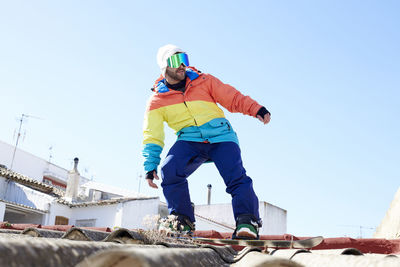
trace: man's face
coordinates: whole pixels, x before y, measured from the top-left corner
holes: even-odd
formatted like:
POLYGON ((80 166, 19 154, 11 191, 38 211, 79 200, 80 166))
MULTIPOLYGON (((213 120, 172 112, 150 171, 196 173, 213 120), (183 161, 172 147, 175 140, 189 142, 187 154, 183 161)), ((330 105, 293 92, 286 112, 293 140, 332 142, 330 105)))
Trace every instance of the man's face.
POLYGON ((167 78, 171 78, 174 80, 179 82, 180 81, 184 80, 185 78, 186 66, 185 68, 184 64, 180 64, 182 65, 178 68, 174 68, 168 67, 167 66, 166 73, 167 78))

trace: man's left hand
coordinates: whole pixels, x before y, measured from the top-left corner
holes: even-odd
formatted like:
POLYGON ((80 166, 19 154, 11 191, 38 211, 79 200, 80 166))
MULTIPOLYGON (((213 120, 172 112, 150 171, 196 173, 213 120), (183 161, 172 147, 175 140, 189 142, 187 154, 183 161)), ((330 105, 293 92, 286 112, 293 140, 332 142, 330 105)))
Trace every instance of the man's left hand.
POLYGON ((268 113, 264 115, 264 118, 261 117, 263 116, 257 115, 257 117, 258 119, 265 124, 269 123, 271 119, 271 115, 272 114, 268 113))

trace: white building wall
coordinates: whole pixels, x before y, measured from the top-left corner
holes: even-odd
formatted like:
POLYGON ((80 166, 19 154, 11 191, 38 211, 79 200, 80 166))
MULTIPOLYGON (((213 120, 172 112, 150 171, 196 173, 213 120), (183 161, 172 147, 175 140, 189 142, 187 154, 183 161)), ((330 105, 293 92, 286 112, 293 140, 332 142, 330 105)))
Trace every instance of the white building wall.
MULTIPOLYGON (((55 176, 66 181, 67 181, 68 170, 65 169, 51 163, 46 160, 40 158, 20 149, 17 149, 12 169, 16 172, 22 174, 38 181, 42 181, 44 172, 50 172, 55 176)), ((14 146, 1 141, 0 142, 0 164, 4 165, 8 168, 10 168, 14 149, 14 146)), ((82 177, 81 182, 82 183, 89 181, 89 179, 82 177)))
POLYGON ((48 214, 47 215, 46 213, 45 220, 43 223, 43 225, 55 225, 55 220, 56 216, 61 216, 65 217, 69 219, 69 223, 67 224, 71 225, 73 224, 71 221, 72 211, 73 210, 66 205, 64 205, 60 204, 54 201, 50 206, 50 209, 48 214))
MULTIPOLYGON (((195 214, 197 214, 204 217, 228 226, 235 228, 235 223, 232 206, 231 204, 212 204, 210 205, 196 205, 195 208, 195 214)), ((211 228, 205 229, 201 229, 196 226, 196 230, 214 230, 211 228)))
POLYGON ((233 229, 228 227, 224 227, 221 225, 211 222, 208 220, 206 220, 197 216, 195 216, 196 221, 195 224, 196 230, 214 230, 220 232, 233 232, 233 229))
POLYGON ((4 221, 4 217, 6 206, 7 205, 3 202, 0 202, 0 222, 4 221))
POLYGON ((7 208, 6 209, 3 221, 7 221, 10 223, 14 223, 19 224, 17 223, 28 224, 42 224, 43 222, 44 214, 33 211, 24 210, 24 211, 20 210, 16 210, 7 208))
POLYGON ((76 220, 95 220, 95 227, 108 227, 112 228, 117 227, 122 227, 130 229, 148 229, 143 223, 143 218, 147 215, 156 216, 158 213, 159 199, 158 199, 140 200, 136 200, 110 205, 105 205, 69 208, 68 206, 59 204, 55 202, 51 206, 50 211, 45 220, 45 225, 54 225, 56 216, 62 216, 69 219, 69 225, 76 225, 76 220))
POLYGON ((123 203, 123 209, 122 222, 121 227, 132 229, 149 229, 150 226, 144 224, 143 220, 146 215, 153 216, 157 216, 159 209, 159 201, 158 197, 153 199, 139 200, 129 201, 123 203))
POLYGON ((374 234, 374 238, 396 239, 400 238, 400 188, 399 188, 396 193, 386 214, 381 223, 377 228, 375 233, 374 234))
POLYGON ((122 227, 123 213, 123 203, 119 203, 116 208, 116 212, 115 217, 114 226, 118 227, 122 227))
POLYGON ((95 227, 108 227, 112 228, 116 226, 115 223, 115 218, 118 204, 112 204, 114 205, 93 206, 83 207, 79 207, 71 208, 70 224, 76 224, 76 220, 88 220, 95 219, 95 227))
POLYGON ((0 176, 0 199, 4 199, 6 193, 7 187, 8 182, 7 181, 5 178, 0 176))
POLYGON ((24 205, 41 210, 47 211, 50 204, 55 198, 48 195, 32 189, 20 184, 10 181, 7 186, 5 194, 3 199, 15 203, 24 205))
POLYGON ((263 226, 260 230, 260 234, 265 235, 281 235, 287 233, 287 211, 275 206, 270 204, 266 202, 260 202, 259 205, 260 218, 262 218, 263 222, 263 226))
POLYGON ((11 165, 12 158, 13 152, 14 147, 4 142, 0 141, 0 164, 3 165, 4 165, 9 168, 11 165))
MULTIPOLYGON (((287 211, 263 201, 259 201, 259 209, 260 217, 263 222, 263 226, 258 233, 261 235, 281 235, 286 233, 287 217, 287 211)), ((199 205, 195 206, 195 213, 201 216, 231 227, 235 229, 235 222, 232 208, 231 204, 214 204, 210 205, 199 205)), ((196 230, 214 230, 219 231, 220 227, 211 222, 209 223, 205 220, 196 220, 196 230)))
POLYGON ((80 186, 80 193, 85 195, 89 195, 89 190, 92 189, 98 190, 98 191, 110 193, 114 195, 128 197, 146 197, 146 195, 138 193, 138 192, 128 190, 125 188, 121 188, 113 186, 114 185, 100 183, 92 181, 88 181, 90 182, 86 182, 80 186))
MULTIPOLYGON (((42 181, 43 175, 43 170, 47 169, 48 165, 47 161, 39 158, 29 153, 19 149, 17 149, 14 160, 13 166, 12 170, 17 172, 39 181, 42 181)), ((9 169, 11 166, 12 159, 14 148, 14 146, 8 144, 0 141, 0 164, 6 165, 9 169)))

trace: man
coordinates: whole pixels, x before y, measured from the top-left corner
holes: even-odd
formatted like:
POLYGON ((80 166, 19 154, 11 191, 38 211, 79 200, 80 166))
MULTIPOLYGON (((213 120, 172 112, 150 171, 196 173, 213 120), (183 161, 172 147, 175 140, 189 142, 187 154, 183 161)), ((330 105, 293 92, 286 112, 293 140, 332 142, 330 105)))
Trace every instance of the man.
POLYGON ((243 95, 230 85, 223 83, 215 77, 209 74, 204 74, 189 65, 188 55, 181 49, 174 45, 165 45, 158 50, 157 61, 162 73, 155 83, 153 88, 154 94, 150 97, 147 107, 144 122, 144 142, 143 154, 147 181, 150 187, 158 188, 153 179, 158 180, 157 169, 164 144, 164 132, 163 125, 164 121, 177 133, 177 141, 171 148, 161 167, 162 189, 167 202, 170 214, 176 215, 179 227, 186 231, 193 231, 195 220, 189 194, 187 178, 192 173, 202 164, 206 162, 214 162, 227 187, 226 192, 232 195, 232 204, 236 226, 232 239, 259 239, 258 229, 261 225, 258 208, 258 199, 254 192, 251 178, 247 176, 243 166, 237 136, 222 110, 218 107, 217 102, 231 112, 238 112, 255 117, 265 124, 269 123, 270 117, 268 110, 249 97, 243 95))

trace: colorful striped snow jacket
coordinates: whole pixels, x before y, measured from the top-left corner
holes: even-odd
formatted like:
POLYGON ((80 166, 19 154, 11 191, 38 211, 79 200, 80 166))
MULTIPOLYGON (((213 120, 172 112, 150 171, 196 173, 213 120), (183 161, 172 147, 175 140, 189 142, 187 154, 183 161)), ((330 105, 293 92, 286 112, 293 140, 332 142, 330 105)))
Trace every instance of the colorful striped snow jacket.
POLYGON ((214 143, 230 141, 238 143, 237 137, 229 122, 225 117, 223 112, 217 104, 217 102, 231 112, 238 112, 255 117, 258 111, 262 106, 248 96, 243 95, 233 87, 223 83, 215 77, 209 74, 205 74, 201 73, 192 67, 188 67, 186 71, 186 89, 184 93, 174 90, 168 88, 165 83, 165 79, 161 76, 156 82, 154 88, 154 93, 150 98, 147 104, 144 121, 143 130, 143 145, 144 167, 146 172, 156 170, 160 162, 160 157, 164 144, 164 121, 176 132, 179 140, 214 143))

